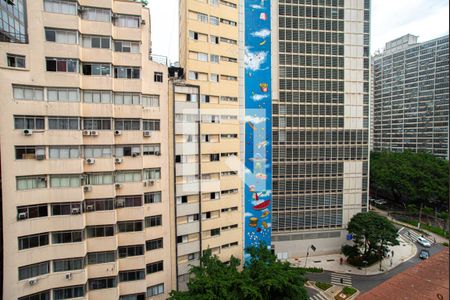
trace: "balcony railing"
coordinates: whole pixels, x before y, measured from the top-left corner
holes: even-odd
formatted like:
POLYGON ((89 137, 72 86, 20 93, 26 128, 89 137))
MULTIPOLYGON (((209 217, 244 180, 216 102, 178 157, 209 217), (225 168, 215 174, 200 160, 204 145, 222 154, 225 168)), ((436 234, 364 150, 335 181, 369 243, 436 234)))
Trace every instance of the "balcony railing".
POLYGON ((168 58, 166 56, 150 54, 149 57, 150 60, 156 63, 161 64, 168 66, 168 58))

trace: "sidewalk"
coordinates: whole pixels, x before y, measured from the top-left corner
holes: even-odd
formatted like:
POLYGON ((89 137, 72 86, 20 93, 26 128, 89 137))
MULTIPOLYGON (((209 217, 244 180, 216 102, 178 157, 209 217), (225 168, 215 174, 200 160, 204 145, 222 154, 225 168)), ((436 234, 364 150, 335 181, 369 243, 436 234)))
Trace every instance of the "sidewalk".
MULTIPOLYGON (((359 269, 346 263, 344 255, 337 254, 321 256, 309 256, 307 262, 306 267, 311 268, 321 268, 324 270, 339 273, 343 273, 361 275, 375 275, 384 273, 394 268, 413 257, 417 254, 417 249, 415 245, 399 236, 400 245, 390 248, 394 251, 394 255, 391 266, 391 258, 387 258, 382 261, 382 271, 379 270, 379 263, 378 263, 367 268, 363 268, 359 269), (340 261, 341 257, 345 260, 341 266, 340 261)), ((288 259, 289 262, 298 267, 305 267, 305 262, 306 258, 302 257, 303 258, 297 258, 288 259)))

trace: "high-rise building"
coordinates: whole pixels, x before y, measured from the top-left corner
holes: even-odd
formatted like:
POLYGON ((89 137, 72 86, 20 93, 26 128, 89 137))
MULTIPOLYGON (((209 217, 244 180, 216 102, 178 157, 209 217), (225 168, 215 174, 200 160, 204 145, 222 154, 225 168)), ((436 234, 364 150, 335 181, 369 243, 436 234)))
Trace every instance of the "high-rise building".
POLYGON ((4 255, 2 299, 39 300, 78 298, 101 299, 166 299, 173 286, 171 238, 173 224, 170 217, 169 181, 168 86, 167 66, 150 61, 150 17, 148 9, 136 1, 122 0, 43 0, 15 1, 10 5, 1 0, 1 17, 12 11, 26 12, 27 28, 15 27, 9 30, 2 26, 2 31, 20 30, 11 39, 0 43, 0 93, 1 97, 0 124, 1 175, 4 255), (15 43, 19 38, 24 33, 28 34, 27 44, 15 43))
POLYGON ((291 1, 281 0, 272 7, 272 49, 274 61, 272 71, 274 84, 273 95, 273 225, 272 243, 277 254, 292 257, 304 255, 314 249, 316 254, 338 251, 347 238, 345 227, 353 215, 367 210, 369 139, 370 0, 302 1, 291 1))
POLYGON ((446 36, 418 44, 418 36, 407 35, 386 44, 385 51, 374 57, 374 93, 373 98, 374 112, 373 116, 374 124, 374 151, 386 150, 400 152, 408 150, 415 152, 428 152, 443 158, 449 159, 449 36, 446 36))
POLYGON ((175 81, 173 92, 174 120, 173 127, 174 135, 176 218, 177 258, 176 256, 178 288, 184 289, 189 276, 189 265, 195 265, 203 251, 209 249, 225 261, 229 260, 231 255, 242 259, 242 184, 239 176, 240 164, 240 143, 238 67, 238 0, 210 1, 180 0, 180 63, 185 73, 185 81, 175 81))

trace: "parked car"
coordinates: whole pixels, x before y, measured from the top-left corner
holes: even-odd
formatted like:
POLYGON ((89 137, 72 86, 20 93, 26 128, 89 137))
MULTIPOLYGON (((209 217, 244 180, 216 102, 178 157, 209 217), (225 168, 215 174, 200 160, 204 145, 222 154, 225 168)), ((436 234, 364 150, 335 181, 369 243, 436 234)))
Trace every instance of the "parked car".
POLYGON ((424 247, 431 247, 431 243, 429 241, 422 237, 418 237, 417 240, 418 243, 424 247))
POLYGON ((428 250, 422 249, 419 255, 420 260, 421 259, 428 259, 430 256, 430 254, 428 250))

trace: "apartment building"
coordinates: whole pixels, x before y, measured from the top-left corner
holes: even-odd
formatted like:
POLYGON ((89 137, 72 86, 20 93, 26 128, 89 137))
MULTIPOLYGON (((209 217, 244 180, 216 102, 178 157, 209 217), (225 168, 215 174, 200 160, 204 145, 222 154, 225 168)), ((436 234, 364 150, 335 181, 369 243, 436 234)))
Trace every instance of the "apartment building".
POLYGON ((380 151, 384 150, 402 152, 407 150, 415 152, 427 152, 443 158, 449 159, 449 35, 418 44, 418 36, 407 35, 387 43, 384 51, 374 57, 374 92, 373 96, 374 114, 374 151, 380 151))
POLYGON ((79 298, 88 299, 165 299, 173 287, 170 207, 169 196, 169 139, 168 130, 167 67, 149 60, 150 38, 150 11, 140 3, 127 0, 1 0, 0 58, 0 93, 1 97, 0 124, 1 186, 2 194, 4 277, 2 292, 3 299, 40 300, 79 298))
POLYGON ((369 136, 370 0, 341 0, 297 1, 279 0, 272 8, 273 69, 273 205, 272 242, 276 253, 283 257, 305 256, 308 252, 318 254, 335 253, 347 239, 346 226, 353 215, 367 210, 367 201, 369 145, 369 136))
POLYGON ((195 265, 203 251, 209 249, 226 262, 233 255, 238 258, 242 258, 242 198, 240 172, 240 145, 238 66, 238 0, 180 0, 180 62, 185 74, 185 80, 175 80, 173 89, 173 105, 174 115, 173 126, 174 138, 176 217, 177 259, 177 277, 179 289, 185 289, 189 276, 189 265, 195 265))

